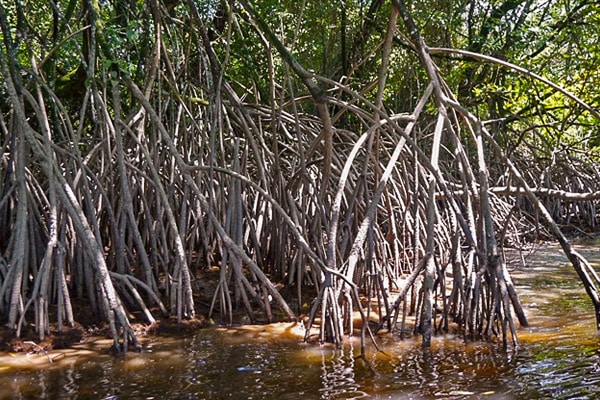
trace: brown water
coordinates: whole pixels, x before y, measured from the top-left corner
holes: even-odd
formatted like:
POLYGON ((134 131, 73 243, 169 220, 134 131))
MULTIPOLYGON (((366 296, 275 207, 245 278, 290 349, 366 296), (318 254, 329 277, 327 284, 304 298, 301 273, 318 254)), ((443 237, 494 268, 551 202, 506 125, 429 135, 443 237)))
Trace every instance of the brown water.
MULTIPOLYGON (((67 351, 52 353, 53 363, 44 355, 29 356, 0 354, 0 399, 103 399, 112 397, 122 399, 389 399, 585 399, 600 398, 600 336, 596 333, 592 307, 564 257, 555 248, 548 248, 527 259, 527 266, 514 269, 513 275, 531 324, 529 328, 520 328, 521 347, 517 352, 506 351, 496 344, 466 343, 450 335, 436 337, 430 350, 421 349, 417 340, 400 340, 393 337, 380 337, 380 344, 387 354, 382 354, 370 349, 366 361, 354 358, 359 352, 359 342, 348 341, 342 349, 303 343, 289 324, 231 329, 208 329, 190 337, 178 339, 153 338, 146 341, 143 353, 121 356, 102 355, 88 346, 86 352, 67 351)), ((600 258, 598 251, 588 246, 587 258, 597 262, 600 258)), ((100 348, 109 346, 106 342, 96 342, 100 348)))

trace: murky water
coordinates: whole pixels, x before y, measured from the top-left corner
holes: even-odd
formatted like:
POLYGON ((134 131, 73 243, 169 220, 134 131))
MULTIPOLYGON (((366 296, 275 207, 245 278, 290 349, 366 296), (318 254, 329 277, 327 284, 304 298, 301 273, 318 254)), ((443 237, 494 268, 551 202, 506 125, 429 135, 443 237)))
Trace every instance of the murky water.
MULTIPOLYGON (((0 399, 103 399, 112 397, 122 399, 387 399, 585 399, 600 398, 600 336, 596 333, 592 307, 571 268, 556 249, 545 253, 537 253, 527 267, 515 269, 513 275, 531 323, 531 327, 519 329, 521 348, 516 352, 505 352, 498 344, 466 343, 450 335, 435 338, 430 350, 421 349, 417 340, 400 340, 390 337, 380 338, 380 344, 386 355, 370 349, 366 360, 358 359, 359 345, 351 341, 342 349, 303 343, 289 324, 225 330, 207 330, 183 339, 154 338, 147 342, 143 353, 117 357, 97 353, 90 348, 87 355, 69 351, 51 354, 55 361, 51 364, 44 355, 29 356, 0 354, 0 399)), ((587 256, 593 260, 600 260, 597 250, 591 249, 587 256)))

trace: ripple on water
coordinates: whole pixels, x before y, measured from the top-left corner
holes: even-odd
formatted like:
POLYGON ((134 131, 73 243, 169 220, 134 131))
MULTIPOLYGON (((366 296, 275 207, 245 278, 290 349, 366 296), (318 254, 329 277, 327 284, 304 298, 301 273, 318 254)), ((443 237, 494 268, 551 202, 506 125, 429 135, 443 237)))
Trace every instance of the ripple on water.
POLYGON ((538 345, 526 350, 525 354, 518 356, 519 361, 515 376, 519 383, 520 393, 529 394, 535 398, 574 399, 579 398, 597 398, 600 394, 600 388, 597 384, 600 380, 600 370, 599 366, 600 356, 594 351, 582 350, 575 346, 565 346, 554 348, 540 349, 538 345))

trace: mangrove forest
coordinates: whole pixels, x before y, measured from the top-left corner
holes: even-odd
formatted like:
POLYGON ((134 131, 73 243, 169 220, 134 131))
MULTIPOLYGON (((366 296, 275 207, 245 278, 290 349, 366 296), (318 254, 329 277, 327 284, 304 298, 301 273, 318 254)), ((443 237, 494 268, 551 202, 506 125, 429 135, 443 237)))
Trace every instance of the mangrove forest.
POLYGON ((506 251, 517 252, 542 241, 557 241, 576 273, 600 328, 600 279, 591 264, 570 245, 574 237, 594 237, 600 229, 600 4, 591 0, 394 0, 284 1, 262 0, 9 0, 0 2, 0 322, 14 339, 32 333, 37 341, 68 332, 74 327, 104 324, 117 353, 139 348, 137 326, 213 324, 231 325, 297 321, 305 326, 305 341, 340 345, 352 334, 361 336, 362 348, 382 334, 418 337, 425 348, 437 334, 454 332, 466 341, 493 341, 507 348, 519 347, 518 327, 529 325, 507 263, 506 251))

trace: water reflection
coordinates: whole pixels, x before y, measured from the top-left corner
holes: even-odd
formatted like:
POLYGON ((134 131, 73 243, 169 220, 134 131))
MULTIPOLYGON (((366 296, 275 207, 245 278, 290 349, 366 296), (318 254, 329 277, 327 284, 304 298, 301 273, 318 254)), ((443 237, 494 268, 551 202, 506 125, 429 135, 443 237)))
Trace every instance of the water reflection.
POLYGON ((367 398, 371 396, 360 390, 360 386, 355 380, 355 374, 356 368, 353 349, 351 343, 348 347, 328 352, 322 351, 321 368, 321 387, 319 391, 321 399, 352 399, 367 398))
POLYGON ((149 344, 147 352, 120 357, 104 356, 34 371, 17 371, 0 374, 0 398, 78 399, 87 398, 103 399, 112 396, 123 399, 239 399, 357 399, 361 398, 396 399, 451 399, 474 398, 496 399, 547 398, 595 398, 600 396, 600 356, 595 345, 548 346, 543 343, 525 343, 517 354, 508 354, 496 345, 465 344, 450 337, 436 339, 431 350, 423 350, 418 345, 407 347, 404 342, 388 340, 384 345, 387 356, 371 351, 366 360, 355 358, 357 351, 350 345, 338 350, 290 341, 266 343, 242 343, 238 340, 232 341, 213 331, 207 331, 193 337, 178 341, 149 344))
POLYGON ((521 377, 520 382, 519 392, 529 395, 530 398, 578 399, 591 399, 600 397, 600 357, 596 349, 583 349, 572 346, 561 347, 552 349, 547 348, 541 349, 531 346, 527 351, 518 355, 518 366, 515 370, 516 375, 521 377))
POLYGON ((507 354, 496 346, 488 345, 466 345, 457 340, 450 338, 438 339, 431 350, 422 349, 418 347, 399 356, 396 360, 392 361, 393 369, 391 373, 392 379, 386 379, 390 383, 387 390, 392 393, 402 392, 415 398, 463 398, 473 396, 477 398, 481 396, 488 398, 506 398, 507 386, 499 379, 508 372, 515 363, 507 354))

